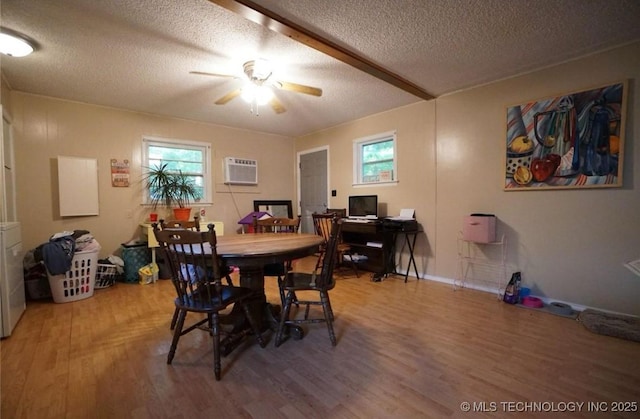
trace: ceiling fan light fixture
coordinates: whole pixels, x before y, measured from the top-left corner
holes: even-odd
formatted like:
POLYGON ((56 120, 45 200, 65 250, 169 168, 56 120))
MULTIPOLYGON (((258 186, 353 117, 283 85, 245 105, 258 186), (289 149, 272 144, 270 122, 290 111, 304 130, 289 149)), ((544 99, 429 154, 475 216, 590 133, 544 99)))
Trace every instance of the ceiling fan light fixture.
POLYGON ((241 97, 248 103, 256 103, 259 105, 265 105, 273 98, 274 94, 272 90, 267 86, 259 85, 249 82, 242 89, 241 93, 241 97))
POLYGON ((28 55, 34 51, 34 46, 29 41, 15 33, 14 33, 3 28, 0 34, 0 53, 14 57, 23 57, 28 55))
POLYGON ((268 60, 260 58, 254 60, 253 67, 253 72, 252 77, 259 80, 265 80, 271 75, 272 71, 271 66, 268 60))

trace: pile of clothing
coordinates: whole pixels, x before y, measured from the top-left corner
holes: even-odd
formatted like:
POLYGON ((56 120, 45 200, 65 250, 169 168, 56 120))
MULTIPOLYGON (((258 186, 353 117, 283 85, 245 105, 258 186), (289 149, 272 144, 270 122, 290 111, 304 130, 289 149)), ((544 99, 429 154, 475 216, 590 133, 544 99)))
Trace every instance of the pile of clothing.
POLYGON ((56 275, 63 274, 71 268, 72 261, 75 253, 79 252, 100 251, 101 247, 88 230, 75 230, 73 231, 65 231, 54 234, 47 243, 42 244, 35 249, 27 253, 23 262, 25 271, 28 273, 30 269, 35 269, 38 264, 43 263, 50 275, 56 275))

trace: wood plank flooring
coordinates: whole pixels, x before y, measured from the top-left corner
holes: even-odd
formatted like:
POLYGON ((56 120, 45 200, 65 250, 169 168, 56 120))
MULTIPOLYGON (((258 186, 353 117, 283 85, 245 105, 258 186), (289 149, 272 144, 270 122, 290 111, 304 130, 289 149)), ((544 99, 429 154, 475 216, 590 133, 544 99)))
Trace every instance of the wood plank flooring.
MULTIPOLYGON (((640 401, 640 344, 590 333, 577 321, 499 303, 495 295, 467 289, 455 291, 449 285, 412 278, 406 284, 397 276, 375 284, 365 275, 340 277, 331 295, 338 345, 333 349, 324 324, 305 326, 306 337, 299 341, 290 340, 275 349, 272 332, 264 335, 270 342, 263 350, 251 338, 222 361, 222 381, 214 381, 211 338, 204 332, 195 332, 182 338, 172 365, 165 364, 171 338, 169 325, 173 310, 173 289, 169 280, 147 285, 119 283, 85 300, 63 304, 46 301, 31 302, 12 336, 1 341, 1 418, 343 418, 544 417, 598 417, 587 410, 587 402, 640 401), (575 412, 542 413, 514 402, 550 402, 538 409, 564 409, 562 403, 586 403, 575 412), (476 403, 474 413, 462 411, 461 402, 476 403)), ((268 301, 279 303, 275 279, 266 278, 268 301)), ((620 413, 608 411, 599 417, 639 417, 639 412, 620 413)), ((300 270, 313 265, 313 258, 297 263, 300 270)))

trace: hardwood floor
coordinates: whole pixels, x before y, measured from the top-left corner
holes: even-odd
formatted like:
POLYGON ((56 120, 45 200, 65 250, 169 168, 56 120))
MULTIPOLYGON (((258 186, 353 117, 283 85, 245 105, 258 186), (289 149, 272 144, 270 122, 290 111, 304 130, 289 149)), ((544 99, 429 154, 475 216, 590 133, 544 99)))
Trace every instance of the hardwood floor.
MULTIPOLYGON (((640 344, 590 333, 577 321, 500 303, 494 295, 467 289, 455 291, 447 284, 412 279, 406 284, 397 276, 375 284, 363 275, 341 277, 331 294, 338 345, 332 348, 325 324, 309 325, 304 340, 289 340, 277 349, 273 344, 274 333, 264 334, 270 343, 262 350, 252 338, 222 360, 222 381, 214 380, 212 344, 208 334, 195 332, 181 338, 172 366, 165 364, 171 338, 169 325, 173 311, 173 287, 166 279, 150 285, 117 284, 109 289, 97 290, 92 298, 60 305, 49 301, 31 302, 12 336, 1 341, 2 418, 311 418, 535 417, 592 417, 586 402, 627 402, 640 403, 640 344), (577 410, 573 412, 540 413, 516 402, 540 402, 538 410, 577 410), (466 413, 461 408, 461 402, 476 402, 475 411, 486 401, 484 412, 466 413)), ((275 279, 267 278, 267 297, 273 303, 279 302, 275 279)), ((636 413, 613 413, 609 403, 601 417, 639 417, 636 413)), ((314 258, 298 264, 299 269, 314 265, 314 258)))

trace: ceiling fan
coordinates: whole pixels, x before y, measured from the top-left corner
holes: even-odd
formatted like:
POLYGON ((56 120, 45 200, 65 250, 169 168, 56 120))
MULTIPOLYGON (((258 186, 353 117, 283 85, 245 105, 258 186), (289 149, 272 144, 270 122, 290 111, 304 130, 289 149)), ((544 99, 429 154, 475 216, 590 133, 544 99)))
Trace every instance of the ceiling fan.
MULTIPOLYGON (((273 94, 272 88, 306 94, 319 97, 322 95, 322 89, 315 87, 284 81, 271 79, 272 74, 272 69, 270 64, 266 59, 249 60, 243 64, 244 73, 247 79, 243 86, 228 93, 217 100, 214 104, 223 105, 227 103, 238 96, 240 96, 251 105, 256 107, 256 115, 258 105, 263 105, 269 103, 273 109, 277 114, 285 112, 286 110, 273 94)), ((191 71, 192 74, 219 77, 240 78, 240 76, 234 75, 212 73, 196 71, 191 71)))

